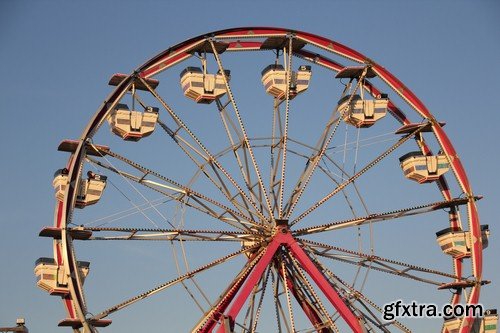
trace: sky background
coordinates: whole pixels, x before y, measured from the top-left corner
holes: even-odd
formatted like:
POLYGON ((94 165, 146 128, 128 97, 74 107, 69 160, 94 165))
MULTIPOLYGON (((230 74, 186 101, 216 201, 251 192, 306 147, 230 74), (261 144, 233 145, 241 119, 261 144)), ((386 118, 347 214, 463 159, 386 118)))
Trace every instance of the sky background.
MULTIPOLYGON (((38 257, 51 255, 51 241, 36 236, 43 226, 52 224, 54 199, 51 185, 53 172, 65 162, 65 156, 55 150, 62 139, 78 137, 87 122, 108 93, 107 81, 114 72, 127 73, 157 53, 188 38, 219 29, 242 26, 274 26, 302 30, 330 38, 363 53, 387 68, 416 93, 438 119, 448 123, 445 128, 465 167, 475 193, 485 197, 478 205, 482 224, 489 224, 491 232, 490 247, 485 250, 484 278, 494 282, 482 290, 482 300, 488 308, 497 307, 500 296, 500 267, 497 256, 500 252, 497 209, 500 198, 498 174, 499 157, 498 138, 499 108, 498 97, 500 69, 500 3, 496 1, 312 1, 308 2, 298 1, 200 1, 178 2, 142 1, 76 1, 71 3, 60 1, 4 1, 0 2, 0 113, 2 118, 0 180, 1 229, 0 236, 0 326, 12 325, 17 317, 25 317, 31 332, 56 332, 55 324, 64 316, 60 302, 36 288, 32 265, 38 257)), ((104 332, 114 332, 117 327, 113 325, 104 332)))

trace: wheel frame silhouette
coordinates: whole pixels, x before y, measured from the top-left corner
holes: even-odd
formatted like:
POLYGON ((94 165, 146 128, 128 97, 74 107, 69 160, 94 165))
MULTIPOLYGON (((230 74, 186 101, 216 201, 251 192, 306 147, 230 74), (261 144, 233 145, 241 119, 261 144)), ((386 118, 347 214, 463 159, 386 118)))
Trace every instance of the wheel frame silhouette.
MULTIPOLYGON (((422 131, 430 131, 435 137, 464 196, 459 200, 453 197, 444 176, 440 177, 436 181, 443 197, 443 203, 423 209, 450 208, 450 216, 455 214, 455 205, 466 205, 468 217, 468 227, 471 237, 470 259, 473 276, 468 279, 478 282, 466 287, 471 288, 465 303, 478 304, 482 278, 482 234, 474 195, 462 164, 451 142, 442 128, 442 124, 438 122, 416 95, 385 68, 358 52, 330 39, 297 30, 265 27, 243 27, 217 31, 191 38, 167 49, 147 61, 128 75, 122 77, 114 90, 96 112, 77 141, 70 147, 71 156, 66 167, 68 171, 68 183, 63 200, 57 200, 54 226, 60 233, 54 240, 55 261, 61 266, 68 277, 69 294, 62 297, 70 318, 66 325, 85 332, 95 332, 96 328, 110 323, 105 318, 111 313, 145 297, 141 296, 128 300, 109 311, 94 315, 90 315, 86 306, 83 283, 73 245, 74 241, 87 237, 70 225, 77 198, 77 188, 82 176, 82 167, 89 153, 106 154, 105 148, 94 144, 91 139, 107 119, 110 113, 133 85, 141 84, 148 90, 152 89, 153 78, 160 73, 192 57, 195 50, 207 50, 221 63, 217 49, 219 43, 226 44, 224 52, 248 52, 262 49, 262 39, 274 38, 284 40, 289 44, 283 46, 285 50, 293 50, 286 56, 300 58, 314 65, 336 72, 344 70, 344 66, 326 57, 330 55, 342 57, 368 68, 401 98, 414 111, 425 120, 419 125, 413 124, 400 109, 389 99, 388 111, 404 128, 405 139, 414 137, 422 131), (314 48, 317 53, 294 46, 295 41, 314 48)), ((210 312, 206 314, 193 330, 201 332, 228 332, 234 329, 236 317, 246 302, 253 288, 261 282, 270 264, 275 266, 275 272, 281 272, 288 303, 293 295, 300 304, 300 297, 294 296, 296 285, 286 279, 287 271, 285 260, 273 261, 285 247, 290 255, 287 264, 297 263, 312 280, 330 303, 354 332, 362 332, 364 324, 359 314, 348 306, 344 295, 334 288, 311 255, 297 239, 306 229, 295 230, 289 216, 293 208, 285 214, 282 195, 280 195, 278 214, 271 216, 265 214, 265 209, 259 212, 269 223, 269 234, 254 239, 234 233, 226 237, 239 237, 247 241, 245 250, 249 257, 247 268, 235 279, 210 312)), ((306 301, 300 305, 318 332, 330 332, 332 328, 320 326, 323 320, 319 310, 313 308, 306 301)), ((463 258, 453 258, 455 282, 463 282, 463 258)), ((381 95, 381 91, 365 79, 360 86, 367 94, 376 97, 381 95)), ((460 325, 460 333, 470 332, 474 318, 465 316, 460 325)), ((230 91, 228 78, 224 76, 228 101, 233 103, 238 118, 238 110, 230 91)), ((450 303, 457 304, 464 300, 461 293, 454 293, 450 303)), ((460 222, 455 218, 450 218, 450 228, 460 228, 460 222)), ((423 141, 421 147, 423 154, 431 154, 430 150, 423 141)), ((168 283, 146 293, 148 296, 165 288, 168 283)), ((241 133, 244 141, 249 139, 242 124, 241 133)), ((288 111, 288 104, 291 99, 289 90, 284 102, 288 111)), ((250 196, 246 200, 251 203, 251 193, 242 189, 236 189, 250 196)), ((179 126, 191 135, 180 118, 179 126)), ((263 183, 257 170, 256 181, 263 183)), ((266 201, 264 197, 259 204, 266 207, 266 201)), ((286 140, 282 151, 286 155, 286 140)), ((246 144, 251 154, 252 145, 246 144)), ((190 237, 189 233, 180 234, 184 237, 190 237)), ((295 274, 301 274, 298 269, 295 274)))

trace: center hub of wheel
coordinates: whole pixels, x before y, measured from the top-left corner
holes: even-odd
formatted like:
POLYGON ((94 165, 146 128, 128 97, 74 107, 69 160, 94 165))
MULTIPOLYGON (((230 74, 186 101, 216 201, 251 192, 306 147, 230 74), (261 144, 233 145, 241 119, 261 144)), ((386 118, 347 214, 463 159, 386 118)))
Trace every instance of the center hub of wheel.
POLYGON ((289 228, 288 219, 275 219, 275 233, 281 233, 285 234, 289 232, 289 228))

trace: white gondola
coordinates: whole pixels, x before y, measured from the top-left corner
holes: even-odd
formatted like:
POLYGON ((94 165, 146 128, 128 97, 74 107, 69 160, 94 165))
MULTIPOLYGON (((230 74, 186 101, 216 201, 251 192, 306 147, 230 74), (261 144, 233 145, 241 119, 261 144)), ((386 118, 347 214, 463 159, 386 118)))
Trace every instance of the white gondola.
POLYGON ((341 114, 344 121, 349 124, 359 128, 366 128, 372 126, 379 120, 386 116, 388 103, 387 95, 381 95, 380 98, 368 100, 359 95, 348 95, 339 100, 337 109, 341 114))
MULTIPOLYGON (((89 171, 87 179, 82 179, 77 189, 77 195, 75 207, 82 208, 97 203, 101 197, 106 185, 107 176, 99 175, 89 171)), ((55 191, 56 200, 63 201, 68 181, 68 169, 60 169, 54 174, 53 186, 55 191)))
POLYGON ((497 333, 498 319, 497 309, 488 309, 490 310, 486 310, 482 320, 481 326, 480 333, 497 333))
POLYGON ((414 152, 411 152, 404 155, 400 158, 400 164, 406 178, 413 180, 419 183, 425 183, 435 181, 449 170, 449 165, 447 157, 443 154, 430 156, 425 156, 419 150, 414 152))
POLYGON ((158 118, 159 109, 154 107, 146 107, 145 112, 129 110, 127 104, 118 104, 110 113, 107 119, 111 129, 111 131, 125 140, 132 141, 137 141, 144 137, 151 135, 155 128, 158 118))
POLYGON ((55 196, 58 201, 63 201, 67 184, 68 184, 68 171, 65 167, 64 169, 60 169, 55 172, 53 181, 53 185, 55 192, 55 196))
MULTIPOLYGON (((497 333, 498 318, 497 309, 490 309, 485 311, 484 316, 475 318, 472 328, 470 332, 477 333, 497 333)), ((458 333, 460 325, 460 318, 451 317, 445 320, 444 325, 448 332, 449 333, 458 333)))
MULTIPOLYGON (((286 94, 287 72, 282 65, 277 64, 273 64, 266 67, 262 72, 262 76, 261 80, 267 93, 278 99, 282 100, 286 99, 286 94)), ((289 98, 292 99, 300 93, 308 89, 311 77, 311 66, 301 65, 297 71, 292 71, 290 79, 290 83, 289 98)))
MULTIPOLYGON (((182 71, 180 75, 180 83, 185 96, 201 104, 210 104, 215 100, 222 97, 226 92, 226 87, 222 73, 218 72, 217 74, 208 74, 198 67, 188 67, 182 71)), ((230 80, 230 71, 225 69, 224 73, 228 81, 230 80)))
POLYGON ((381 119, 386 116, 389 101, 387 94, 381 94, 374 99, 365 98, 365 91, 363 86, 365 78, 372 78, 377 75, 370 66, 366 67, 353 66, 355 67, 345 67, 337 73, 336 78, 343 79, 350 79, 346 85, 342 97, 338 102, 337 109, 345 122, 358 128, 366 128, 371 126, 381 119), (356 85, 353 83, 358 82, 356 85))
POLYGON ((77 197, 75 206, 80 208, 97 203, 101 197, 106 185, 107 176, 99 175, 89 171, 87 174, 88 178, 82 180, 78 189, 77 197))
MULTIPOLYGON (((469 257, 471 253, 471 245, 470 232, 450 227, 442 230, 436 233, 438 243, 444 253, 453 256, 454 258, 458 258, 469 257)), ((490 234, 488 225, 481 225, 481 238, 483 249, 488 246, 489 233, 490 234)))
MULTIPOLYGON (((68 283, 68 276, 66 275, 62 266, 57 265, 54 259, 50 258, 39 258, 35 264, 34 272, 37 278, 37 286, 53 295, 63 296, 69 294, 68 283)), ((89 272, 90 263, 88 262, 78 261, 78 268, 82 282, 82 284, 89 272)))

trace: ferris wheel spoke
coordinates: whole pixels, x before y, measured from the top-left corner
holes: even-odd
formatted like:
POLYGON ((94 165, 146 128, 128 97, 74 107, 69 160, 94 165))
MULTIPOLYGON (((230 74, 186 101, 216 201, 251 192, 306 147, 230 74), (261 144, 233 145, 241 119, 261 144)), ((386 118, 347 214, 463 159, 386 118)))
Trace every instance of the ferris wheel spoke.
POLYGON ((191 331, 193 332, 206 333, 211 332, 221 319, 223 319, 224 313, 232 301, 235 296, 243 285, 255 266, 257 265, 262 257, 265 253, 265 249, 259 249, 260 243, 249 248, 248 251, 255 250, 251 254, 247 263, 228 286, 220 295, 217 303, 212 306, 210 310, 206 312, 191 331))
POLYGON ((216 102, 222 122, 226 131, 229 140, 233 149, 233 154, 236 159, 237 164, 253 202, 255 204, 259 203, 262 212, 264 208, 261 201, 257 199, 257 196, 254 189, 257 185, 260 197, 262 195, 262 191, 259 185, 253 182, 250 167, 250 162, 248 158, 247 148, 246 147, 241 129, 236 126, 234 121, 231 118, 227 111, 227 107, 231 102, 230 98, 224 105, 218 98, 216 102), (244 156, 240 156, 239 150, 241 150, 244 156), (237 142, 232 133, 233 131, 237 138, 237 142))
POLYGON ((254 317, 252 319, 252 324, 251 328, 250 333, 255 333, 257 329, 259 322, 262 309, 263 302, 271 272, 272 268, 268 266, 267 272, 264 277, 261 281, 261 291, 256 309, 254 317))
POLYGON ((336 194, 349 185, 362 175, 396 150, 397 148, 420 132, 423 128, 423 126, 418 128, 411 133, 403 137, 381 154, 355 174, 345 181, 338 186, 328 194, 317 202, 291 222, 290 225, 293 226, 330 199, 336 194))
MULTIPOLYGON (((292 214, 295 207, 307 186, 320 162, 321 162, 324 156, 331 160, 331 158, 325 152, 331 148, 328 148, 332 139, 336 132, 342 118, 343 113, 346 110, 339 110, 336 108, 333 112, 322 134, 313 150, 313 154, 308 158, 305 167, 296 184, 287 204, 287 214, 288 218, 292 214)), ((362 89, 364 88, 363 84, 364 80, 358 80, 358 81, 354 89, 353 95, 358 89, 362 89)), ((346 174, 342 168, 332 161, 335 165, 341 169, 342 175, 346 174)), ((298 55, 299 59, 302 56, 298 55)))
MULTIPOLYGON (((185 205, 186 207, 194 209, 241 230, 251 230, 241 218, 239 218, 235 215, 232 210, 226 210, 223 212, 216 212, 212 206, 198 199, 195 195, 187 196, 187 192, 185 192, 181 189, 176 189, 168 185, 166 185, 156 182, 152 182, 141 177, 135 176, 125 172, 109 167, 108 169, 116 173, 145 187, 155 191, 165 196, 170 199, 185 205)), ((97 161, 96 165, 105 168, 108 166, 97 161)), ((148 220, 150 220, 138 206, 135 208, 140 211, 148 220)), ((152 203, 149 203, 149 206, 154 207, 152 203)))
POLYGON ((283 287, 286 298, 289 318, 288 317, 290 324, 292 331, 292 332, 296 332, 294 316, 291 299, 290 292, 289 283, 287 282, 292 280, 288 276, 287 268, 285 262, 283 253, 281 253, 281 259, 280 264, 278 268, 281 276, 283 280, 283 287))
MULTIPOLYGON (((344 188, 342 191, 341 191, 346 202, 354 217, 358 216, 357 215, 354 209, 354 206, 352 201, 349 197, 344 188)), ((338 186, 340 185, 340 182, 335 179, 331 174, 331 172, 320 165, 318 165, 318 169, 324 174, 334 183, 338 186)), ((359 191, 355 182, 353 182, 353 186, 355 190, 356 194, 360 200, 367 215, 368 214, 369 214, 365 203, 359 191)))
POLYGON ((161 284, 150 290, 128 299, 103 311, 89 319, 91 321, 103 319, 113 313, 123 309, 135 303, 167 289, 184 281, 192 278, 203 272, 220 265, 245 253, 253 251, 259 248, 261 244, 256 244, 250 247, 246 247, 240 250, 227 255, 211 262, 196 269, 190 271, 176 278, 165 283, 161 284))
POLYGON ((272 129, 270 151, 270 182, 269 186, 273 201, 273 215, 279 212, 279 201, 281 185, 281 179, 278 178, 279 166, 280 166, 283 152, 283 143, 282 138, 284 137, 283 132, 283 122, 279 107, 283 101, 281 101, 275 98, 273 102, 273 112, 272 129))
POLYGON ((321 333, 328 333, 333 332, 340 333, 334 321, 330 317, 320 298, 318 296, 308 278, 298 262, 293 256, 287 255, 287 260, 289 260, 294 272, 289 275, 294 277, 289 282, 292 293, 308 318, 311 322, 316 330, 321 333))
POLYGON ((271 284, 270 289, 271 289, 274 308, 274 314, 276 325, 276 330, 281 333, 281 325, 280 318, 278 301, 279 293, 278 287, 279 279, 275 276, 274 266, 269 266, 270 275, 271 279, 271 284))
MULTIPOLYGON (((331 147, 327 148, 327 153, 323 154, 323 158, 322 161, 324 166, 318 163, 317 168, 322 170, 325 175, 336 182, 337 186, 341 184, 334 179, 343 180, 352 177, 351 173, 346 170, 343 166, 336 162, 331 156, 337 153, 342 152, 345 150, 331 152, 331 148, 341 148, 345 145, 338 145, 340 146, 331 147), (327 162, 331 163, 339 173, 335 172, 328 167, 327 162)), ((357 147, 360 148, 378 143, 381 143, 390 141, 394 141, 394 138, 386 139, 376 141, 372 140, 382 136, 378 135, 364 140, 371 140, 370 144, 360 145, 357 147)), ((314 147, 312 147, 301 142, 296 140, 290 139, 292 141, 302 146, 311 150, 314 154, 318 154, 320 152, 314 147)), ((298 153, 294 153, 307 160, 311 157, 298 153)), ((352 182, 353 186, 357 189, 356 182, 352 182)), ((389 134, 384 134, 383 136, 390 134, 394 136, 394 132, 387 133, 389 134)), ((354 149, 352 148, 347 148, 347 150, 354 149)))
POLYGON ((82 240, 129 240, 162 241, 177 241, 181 242, 188 241, 225 241, 232 242, 255 241, 256 237, 264 236, 262 234, 228 231, 202 230, 170 229, 152 229, 130 228, 98 227, 78 227, 69 229, 69 233, 82 240), (96 236, 95 233, 104 233, 104 236, 96 236))
MULTIPOLYGON (((305 248, 306 250, 320 270, 325 276, 328 279, 329 283, 337 289, 342 289, 346 299, 350 299, 351 303, 356 302, 360 303, 363 302, 363 306, 367 305, 382 315, 383 309, 374 302, 368 298, 362 293, 354 288, 349 284, 343 280, 326 267, 312 251, 306 246, 305 248)), ((388 324, 393 326, 406 333, 411 333, 411 331, 398 321, 394 320, 388 324)), ((385 328, 387 324, 384 324, 379 327, 384 332, 388 331, 385 328)))
MULTIPOLYGON (((331 162, 336 168, 340 170, 341 174, 337 179, 344 179, 350 177, 348 173, 340 166, 327 154, 324 155, 323 163, 324 167, 318 164, 318 167, 337 187, 341 185, 335 177, 331 170, 328 166, 327 161, 331 162)), ((362 206, 363 211, 366 215, 370 215, 367 204, 358 187, 357 183, 353 180, 352 186, 362 206)), ((352 201, 349 197, 346 190, 344 188, 341 192, 354 218, 358 217, 352 201)), ((374 249, 373 232, 373 225, 369 222, 370 234, 370 246, 372 253, 374 249)), ((359 242, 359 246, 361 246, 361 241, 358 237, 359 242)))
POLYGON ((242 213, 246 203, 243 196, 243 203, 238 202, 236 199, 237 196, 232 194, 227 184, 225 184, 223 178, 218 174, 217 168, 213 168, 211 160, 208 156, 198 149, 191 143, 187 139, 183 137, 181 132, 179 130, 183 127, 180 127, 174 131, 170 129, 167 125, 158 119, 158 123, 163 130, 172 138, 177 145, 189 158, 196 166, 208 179, 233 205, 237 209, 242 213))
POLYGON ((322 159, 340 123, 341 118, 340 115, 336 116, 337 111, 335 110, 332 114, 316 146, 312 155, 308 157, 306 164, 302 173, 299 177, 285 208, 288 217, 292 214, 296 205, 310 181, 315 171, 322 159))
POLYGON ((373 269, 379 271, 403 277, 438 286, 444 283, 426 278, 416 274, 427 275, 443 277, 455 280, 467 280, 461 279, 456 275, 420 266, 410 264, 369 254, 349 250, 342 248, 308 240, 300 239, 299 241, 307 247, 314 255, 351 264, 369 269, 373 269))
POLYGON ((235 157, 238 167, 243 178, 251 199, 253 200, 253 204, 255 205, 259 204, 261 212, 264 210, 262 199, 262 190, 260 186, 257 186, 258 190, 258 195, 254 192, 254 188, 259 184, 253 182, 250 167, 250 163, 246 146, 243 138, 243 134, 239 128, 235 126, 234 122, 230 117, 226 110, 227 106, 232 102, 229 100, 224 104, 217 98, 216 103, 220 117, 231 145, 234 157, 235 157), (240 157, 240 149, 242 153, 240 157))
MULTIPOLYGON (((158 207, 167 203, 175 201, 175 200, 171 198, 165 197, 165 195, 160 195, 160 197, 148 201, 140 204, 133 205, 133 207, 115 212, 108 215, 104 216, 94 219, 90 219, 86 222, 78 224, 81 226, 88 227, 101 227, 109 224, 135 215, 144 213, 152 209, 158 208, 158 207)), ((75 225, 74 222, 70 224, 75 225)))
MULTIPOLYGON (((321 161, 327 150, 329 145, 337 130, 342 118, 342 114, 346 111, 335 108, 330 117, 320 137, 317 142, 314 152, 307 161, 305 167, 296 184, 287 204, 287 212, 286 214, 287 218, 292 214, 296 204, 299 200, 310 181, 318 165, 321 161)), ((359 80, 355 86, 353 94, 361 87, 362 80, 359 80)), ((352 98, 352 95, 349 100, 349 102, 352 98)))
MULTIPOLYGON (((223 78, 228 96, 231 103, 239 124, 244 145, 244 147, 248 152, 253 165, 256 176, 265 201, 267 210, 271 219, 272 215, 272 208, 261 174, 260 170, 258 165, 252 148, 241 116, 239 111, 235 100, 225 71, 218 52, 213 40, 211 38, 209 41, 211 45, 214 56, 219 68, 219 70, 223 78)), ((267 219, 263 219, 264 222, 267 219)))
POLYGON ((240 324, 235 321, 234 324, 239 326, 243 328, 243 331, 249 331, 251 330, 247 328, 248 322, 249 320, 251 326, 251 322, 254 312, 255 302, 257 291, 258 293, 259 286, 260 285, 256 284, 253 289, 249 298, 249 303, 245 312, 245 316, 243 321, 244 322, 240 324))
MULTIPOLYGON (((206 293, 200 285, 194 276, 188 280, 195 286, 195 291, 191 290, 188 285, 186 280, 181 282, 183 287, 186 292, 196 305, 200 309, 203 314, 204 310, 204 307, 202 303, 205 303, 209 306, 211 306, 211 302, 206 293), (198 294, 204 301, 199 300, 194 294, 198 294)), ((173 241, 171 241, 170 244, 175 265, 178 276, 182 276, 182 271, 181 266, 179 261, 178 252, 175 245, 173 241)), ((184 264, 184 268, 186 272, 190 271, 191 269, 186 256, 186 251, 184 243, 182 237, 178 243, 180 248, 184 264)))
POLYGON ((251 215, 254 220, 256 215, 258 220, 259 215, 256 211, 256 205, 253 204, 254 209, 250 208, 249 204, 246 197, 241 192, 237 191, 236 194, 231 193, 230 186, 227 185, 224 180, 225 177, 221 176, 219 168, 213 164, 213 160, 217 160, 231 150, 238 149, 234 146, 230 146, 217 154, 216 153, 212 159, 195 147, 188 140, 183 137, 179 130, 173 131, 165 124, 162 121, 158 120, 160 127, 172 137, 174 141, 196 166, 203 175, 208 178, 211 183, 225 196, 238 211, 242 214, 246 212, 251 215), (237 200, 238 196, 242 201, 237 200), (200 157, 202 161, 199 160, 200 157))
POLYGON ((293 36, 289 35, 291 36, 287 36, 288 40, 288 44, 287 47, 284 47, 283 52, 287 55, 286 60, 286 80, 285 103, 285 112, 284 127, 281 140, 282 152, 281 179, 280 179, 278 211, 278 215, 280 219, 284 219, 283 202, 285 188, 286 172, 287 153, 288 137, 289 117, 290 107, 290 88, 292 77, 292 72, 293 36))
POLYGON ((273 274, 274 278, 273 282, 275 313, 277 324, 278 332, 282 332, 282 322, 284 325, 287 333, 296 333, 291 330, 287 317, 280 299, 281 294, 280 289, 280 285, 279 270, 279 266, 275 267, 276 275, 273 274))
POLYGON ((387 212, 377 213, 361 217, 358 217, 346 220, 336 221, 322 225, 294 230, 294 235, 299 236, 313 234, 327 231, 336 230, 348 227, 359 226, 364 224, 389 220, 396 220, 400 218, 427 213, 443 209, 454 207, 461 205, 466 205, 471 200, 478 200, 482 197, 475 197, 471 199, 467 198, 457 198, 447 201, 440 201, 391 211, 387 212))
MULTIPOLYGON (((224 183, 223 178, 220 173, 217 167, 210 163, 209 166, 213 173, 223 186, 225 190, 228 195, 228 198, 233 204, 241 214, 249 213, 247 214, 252 217, 252 221, 259 221, 263 215, 255 203, 246 201, 248 200, 240 191, 235 194, 231 195, 228 188, 224 183), (241 203, 237 199, 239 196, 241 199, 241 203)), ((208 171, 204 168, 203 172, 204 174, 208 171)))
MULTIPOLYGON (((243 328, 243 332, 251 332, 252 328, 254 324, 255 309, 257 305, 256 304, 257 295, 262 291, 261 289, 261 285, 264 281, 265 277, 264 274, 260 279, 258 283, 256 284, 255 285, 250 295, 248 304, 247 308, 245 312, 245 315, 243 323, 239 325, 239 326, 243 328)), ((237 321, 234 325, 238 325, 237 321)))
POLYGON ((241 229, 260 228, 260 226, 252 222, 250 218, 230 208, 211 198, 196 191, 189 187, 172 180, 150 169, 144 167, 122 156, 108 150, 107 154, 124 162, 142 173, 140 175, 136 175, 120 170, 110 163, 107 164, 87 156, 87 160, 94 164, 117 174, 127 179, 142 185, 166 196, 171 199, 186 205, 186 206, 202 212, 236 228, 241 229))
MULTIPOLYGON (((316 168, 318 169, 327 177, 333 182, 334 182, 337 187, 341 185, 340 180, 350 177, 348 173, 329 156, 325 154, 322 161, 325 166, 322 166, 319 162, 316 168), (331 171, 327 164, 326 165, 325 159, 331 162, 336 168, 340 170, 341 175, 337 175, 331 171)), ((306 160, 310 160, 310 157, 302 153, 289 149, 289 152, 306 160)), ((341 189, 344 196, 349 207, 353 207, 351 201, 347 195, 345 189, 341 189)), ((352 184, 358 196, 363 203, 364 201, 357 187, 356 182, 353 182, 352 184)), ((308 146, 295 140, 291 139, 289 140, 317 152, 316 148, 308 146)), ((364 202, 362 206, 366 206, 364 202)))
MULTIPOLYGON (((218 160, 203 144, 175 112, 147 82, 143 78, 139 78, 141 81, 155 98, 159 101, 172 119, 179 128, 174 132, 172 132, 172 137, 178 145, 180 141, 175 139, 180 135, 180 129, 183 129, 193 141, 190 145, 190 147, 197 147, 196 151, 200 150, 203 154, 204 163, 209 163, 213 170, 216 169, 221 172, 238 192, 247 202, 248 204, 252 205, 257 215, 263 220, 265 219, 259 209, 253 205, 252 201, 225 168, 221 164, 218 160)), ((223 189, 228 187, 226 186, 214 181, 215 177, 209 177, 209 178, 223 195, 239 210, 241 211, 241 204, 236 204, 234 199, 230 198, 232 197, 228 192, 223 189)), ((217 178, 222 182, 223 177, 217 174, 217 178)), ((202 164, 193 160, 198 167, 202 164)), ((188 151, 188 147, 186 150, 182 149, 184 152, 188 151)), ((193 156, 189 154, 190 159, 193 156)), ((206 168, 204 171, 208 172, 206 168)))

